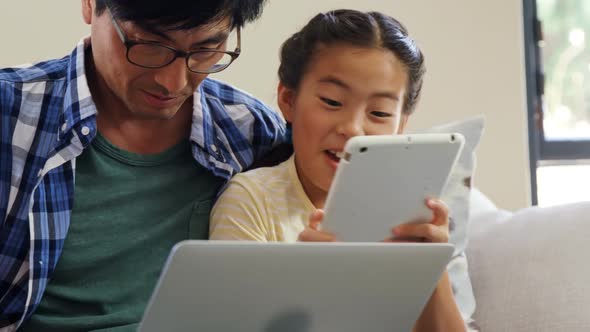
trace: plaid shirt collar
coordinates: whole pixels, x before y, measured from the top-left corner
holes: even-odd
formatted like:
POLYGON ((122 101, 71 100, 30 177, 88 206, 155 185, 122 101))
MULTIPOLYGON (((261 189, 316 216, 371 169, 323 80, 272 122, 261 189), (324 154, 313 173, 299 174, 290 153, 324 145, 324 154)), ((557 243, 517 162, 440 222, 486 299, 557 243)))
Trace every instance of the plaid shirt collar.
MULTIPOLYGON (((198 87, 193 96, 193 120, 190 137, 193 144, 193 157, 201 164, 209 169, 216 175, 228 179, 233 175, 247 168, 255 159, 255 151, 249 147, 251 143, 256 143, 260 137, 255 135, 268 136, 274 136, 273 146, 283 141, 285 133, 284 122, 280 116, 256 99, 245 92, 215 80, 208 78, 198 87), (263 132, 244 132, 245 127, 240 128, 244 121, 243 116, 249 112, 257 116, 264 116, 263 132), (228 124, 227 120, 236 125, 227 127, 219 123, 228 124), (219 113, 217 108, 224 108, 227 112, 219 113)), ((67 76, 68 83, 63 106, 63 123, 60 139, 69 138, 73 136, 72 130, 81 123, 85 123, 90 132, 86 135, 77 135, 84 149, 95 138, 97 130, 95 118, 97 110, 90 93, 84 68, 86 53, 89 49, 90 39, 86 38, 79 42, 76 48, 70 57, 67 76)), ((263 144, 262 149, 267 152, 263 144)))

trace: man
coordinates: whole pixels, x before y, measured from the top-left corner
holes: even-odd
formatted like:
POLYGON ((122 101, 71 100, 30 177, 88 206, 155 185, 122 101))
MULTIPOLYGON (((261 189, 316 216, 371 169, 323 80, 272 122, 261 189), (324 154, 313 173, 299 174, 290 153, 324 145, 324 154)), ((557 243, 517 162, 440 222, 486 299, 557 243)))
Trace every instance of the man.
POLYGON ((284 140, 285 127, 280 117, 256 99, 232 87, 207 78, 208 74, 226 69, 240 54, 240 28, 260 15, 265 0, 137 1, 111 0, 82 0, 83 20, 92 27, 90 38, 83 40, 69 56, 23 68, 0 69, 0 331, 44 331, 135 330, 170 249, 178 241, 189 238, 202 239, 207 238, 209 210, 218 190, 229 177, 243 170, 284 140), (230 42, 232 33, 237 37, 235 45, 230 42))

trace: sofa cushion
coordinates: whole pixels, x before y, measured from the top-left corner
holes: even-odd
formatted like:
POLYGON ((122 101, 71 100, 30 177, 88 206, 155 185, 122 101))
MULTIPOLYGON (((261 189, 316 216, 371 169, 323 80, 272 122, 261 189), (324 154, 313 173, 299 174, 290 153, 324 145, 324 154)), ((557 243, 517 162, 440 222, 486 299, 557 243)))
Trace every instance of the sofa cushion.
POLYGON ((478 228, 471 232, 467 251, 469 260, 471 278, 475 293, 477 304, 475 319, 483 331, 540 332, 569 331, 590 331, 590 265, 587 259, 590 248, 590 202, 578 203, 544 208, 534 207, 521 210, 510 216, 498 211, 495 221, 489 213, 480 214, 476 219, 485 218, 490 225, 485 227, 478 221, 472 220, 473 225, 478 228))

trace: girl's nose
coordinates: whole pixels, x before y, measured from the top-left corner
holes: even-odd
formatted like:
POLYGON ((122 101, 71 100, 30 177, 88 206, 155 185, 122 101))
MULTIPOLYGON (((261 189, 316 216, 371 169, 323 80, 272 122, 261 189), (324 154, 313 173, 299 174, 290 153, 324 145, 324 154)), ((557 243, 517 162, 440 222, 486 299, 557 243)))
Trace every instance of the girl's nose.
POLYGON ((337 129, 337 133, 344 136, 348 138, 356 136, 360 136, 364 134, 364 112, 358 111, 354 111, 349 114, 345 115, 338 125, 337 129))

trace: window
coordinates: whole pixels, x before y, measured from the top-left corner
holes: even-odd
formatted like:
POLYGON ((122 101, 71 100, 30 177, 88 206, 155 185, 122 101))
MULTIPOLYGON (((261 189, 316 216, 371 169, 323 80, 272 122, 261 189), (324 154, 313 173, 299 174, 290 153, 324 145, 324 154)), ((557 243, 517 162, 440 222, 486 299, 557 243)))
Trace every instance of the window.
POLYGON ((524 0, 525 44, 526 58, 529 135, 533 204, 544 205, 551 205, 584 200, 590 200, 590 0, 524 0))

